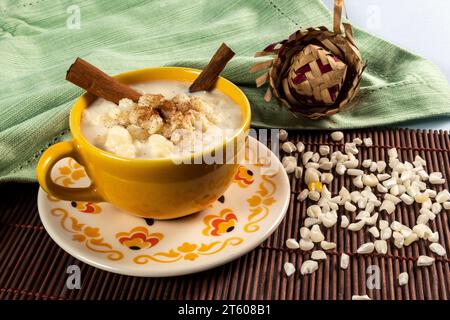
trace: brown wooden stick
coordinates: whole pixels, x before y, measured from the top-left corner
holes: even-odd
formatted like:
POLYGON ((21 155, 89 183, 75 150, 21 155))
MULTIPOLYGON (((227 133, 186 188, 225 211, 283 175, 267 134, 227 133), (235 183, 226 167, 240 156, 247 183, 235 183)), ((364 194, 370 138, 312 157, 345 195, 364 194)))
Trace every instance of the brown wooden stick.
POLYGON ((121 99, 128 98, 136 102, 137 102, 141 94, 128 86, 111 77, 102 71, 81 58, 77 58, 67 72, 66 79, 76 85, 97 96, 118 104, 121 99))
POLYGON ((223 70, 228 62, 235 54, 224 42, 216 52, 206 67, 192 84, 189 89, 190 92, 202 91, 203 90, 209 91, 213 89, 219 75, 223 70))

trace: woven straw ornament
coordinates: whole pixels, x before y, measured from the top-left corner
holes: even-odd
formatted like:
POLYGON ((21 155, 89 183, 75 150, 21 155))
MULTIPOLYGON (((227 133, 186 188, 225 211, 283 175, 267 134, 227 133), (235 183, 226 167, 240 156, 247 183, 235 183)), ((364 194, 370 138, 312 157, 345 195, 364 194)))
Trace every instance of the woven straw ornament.
POLYGON ((335 0, 334 7, 334 27, 332 32, 325 27, 311 28, 304 30, 300 29, 285 40, 271 44, 262 51, 256 53, 255 57, 275 55, 273 59, 258 63, 251 68, 251 72, 256 72, 262 70, 269 69, 255 80, 258 87, 268 81, 269 85, 264 99, 269 102, 273 94, 283 106, 287 106, 295 115, 316 119, 330 116, 346 108, 358 91, 363 71, 366 65, 362 60, 360 53, 354 41, 350 24, 343 22, 344 34, 341 33, 341 17, 343 0, 335 0))

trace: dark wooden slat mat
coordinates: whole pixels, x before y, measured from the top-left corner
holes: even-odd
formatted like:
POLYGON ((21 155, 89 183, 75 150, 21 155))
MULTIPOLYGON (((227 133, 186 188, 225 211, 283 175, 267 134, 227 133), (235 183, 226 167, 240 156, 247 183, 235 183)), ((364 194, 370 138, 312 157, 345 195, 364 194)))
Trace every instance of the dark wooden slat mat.
MULTIPOLYGON (((282 270, 287 259, 299 268, 303 260, 310 258, 308 252, 285 250, 284 241, 290 237, 299 237, 299 228, 306 215, 306 208, 295 199, 302 186, 292 177, 291 203, 285 219, 273 235, 254 251, 228 264, 202 273, 172 278, 145 278, 129 277, 105 272, 89 266, 68 255, 53 242, 42 227, 36 207, 37 184, 7 184, 0 186, 0 299, 205 299, 350 299, 353 294, 367 294, 373 299, 448 299, 450 295, 450 266, 448 257, 437 258, 433 266, 422 268, 414 267, 418 255, 430 253, 422 240, 400 250, 391 244, 387 255, 352 256, 349 268, 343 271, 338 266, 340 252, 355 253, 359 244, 370 239, 365 231, 353 233, 335 226, 325 232, 326 238, 338 244, 337 251, 331 253, 327 260, 319 263, 319 270, 308 276, 301 276, 298 271, 294 276, 287 278, 282 270), (66 289, 66 268, 73 263, 81 267, 82 282, 80 291, 66 289), (381 273, 382 285, 380 290, 366 288, 366 268, 371 265, 379 266, 381 273), (398 274, 405 271, 409 272, 410 280, 407 286, 399 287, 397 283, 398 274)), ((384 159, 388 148, 394 146, 398 148, 400 160, 412 159, 416 153, 428 161, 428 171, 441 171, 446 179, 450 179, 450 138, 447 132, 428 132, 401 130, 367 130, 346 132, 346 141, 351 141, 355 137, 373 137, 374 147, 362 148, 358 158, 384 159)), ((291 136, 304 142, 308 149, 317 150, 320 144, 329 144, 333 152, 343 144, 332 142, 326 133, 306 132, 290 133, 291 136)), ((429 226, 440 233, 440 243, 450 252, 449 212, 443 210, 429 226)), ((409 225, 414 224, 419 208, 401 206, 390 218, 409 225)), ((350 185, 345 177, 338 177, 332 182, 331 191, 335 194, 343 184, 350 185)), ((379 218, 387 218, 386 213, 379 218)))

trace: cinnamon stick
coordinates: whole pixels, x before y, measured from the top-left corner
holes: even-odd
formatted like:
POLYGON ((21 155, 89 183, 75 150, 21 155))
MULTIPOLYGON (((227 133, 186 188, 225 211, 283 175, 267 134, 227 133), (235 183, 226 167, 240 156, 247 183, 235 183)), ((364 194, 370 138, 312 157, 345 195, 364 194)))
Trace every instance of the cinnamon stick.
POLYGON ((228 62, 236 54, 224 43, 223 43, 216 52, 206 67, 200 74, 190 87, 189 90, 191 92, 202 91, 204 90, 209 91, 213 89, 215 85, 219 75, 223 70, 228 62))
POLYGON ((111 77, 102 71, 81 58, 77 58, 73 64, 70 67, 66 75, 66 79, 76 85, 97 96, 118 104, 121 99, 128 98, 136 102, 137 102, 141 94, 130 87, 111 77))

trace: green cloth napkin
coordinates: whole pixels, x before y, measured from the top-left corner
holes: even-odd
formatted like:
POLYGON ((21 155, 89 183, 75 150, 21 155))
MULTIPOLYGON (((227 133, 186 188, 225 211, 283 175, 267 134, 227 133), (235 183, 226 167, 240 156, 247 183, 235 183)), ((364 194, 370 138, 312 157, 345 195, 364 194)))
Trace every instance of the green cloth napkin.
POLYGON ((49 0, 0 0, 0 181, 35 181, 35 165, 43 151, 51 144, 70 137, 68 130, 68 115, 72 102, 83 92, 64 80, 66 70, 78 55, 111 74, 144 67, 173 65, 202 68, 223 41, 234 49, 236 55, 222 74, 240 86, 251 100, 254 126, 312 129, 348 128, 384 125, 413 119, 450 114, 450 93, 447 81, 433 64, 393 45, 359 30, 353 30, 364 59, 369 61, 359 95, 354 102, 354 111, 340 113, 326 120, 314 121, 299 120, 273 102, 265 103, 262 98, 266 89, 255 89, 254 76, 247 71, 257 60, 252 56, 268 44, 285 38, 300 27, 325 25, 331 28, 331 14, 319 0, 290 1, 284 0, 244 0, 222 1, 200 0, 163 0, 159 1, 131 0, 124 1, 100 0, 65 1, 49 0), (74 12, 80 11, 80 29, 71 29, 66 26, 75 21, 74 12))

